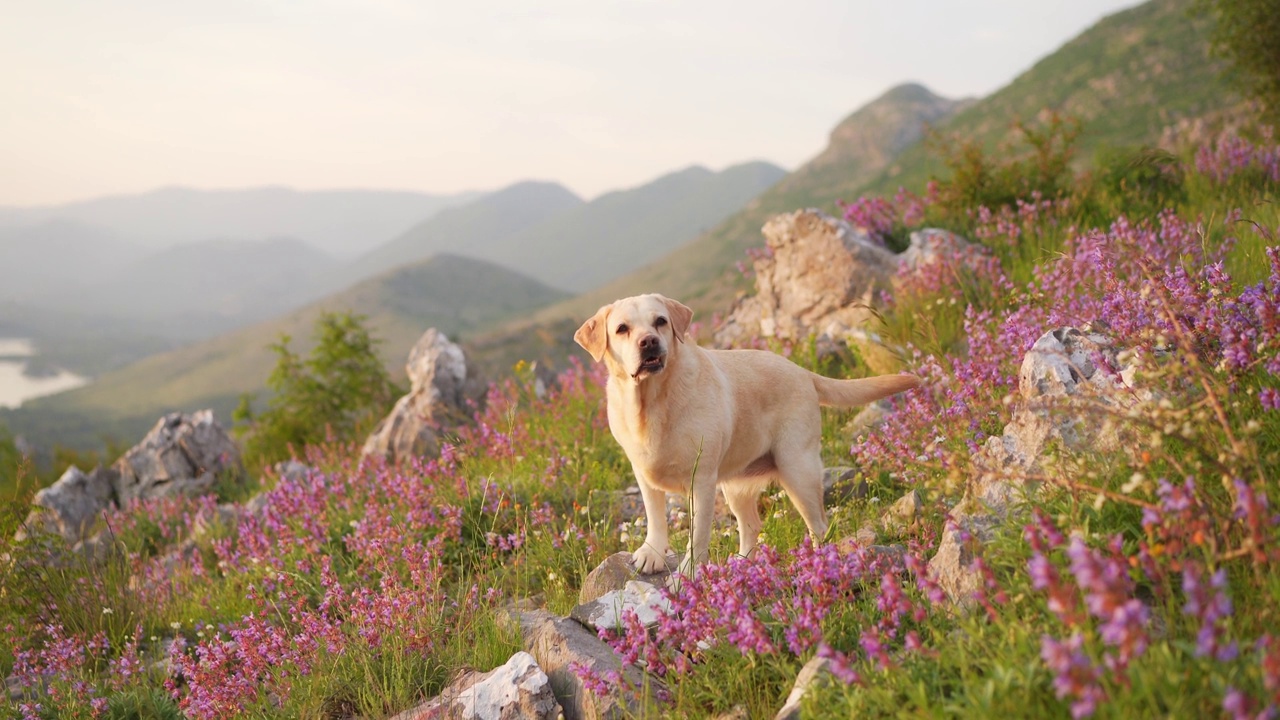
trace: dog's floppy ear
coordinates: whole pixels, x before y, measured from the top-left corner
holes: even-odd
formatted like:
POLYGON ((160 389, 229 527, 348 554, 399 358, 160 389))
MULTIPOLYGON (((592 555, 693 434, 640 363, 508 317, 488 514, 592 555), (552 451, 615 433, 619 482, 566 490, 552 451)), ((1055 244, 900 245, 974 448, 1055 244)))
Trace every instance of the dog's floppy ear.
POLYGON ((607 345, 607 335, 605 323, 605 316, 611 306, 607 305, 600 308, 594 316, 586 321, 575 333, 574 340, 589 353, 596 362, 601 361, 607 345))
POLYGON ((686 333, 690 325, 693 315, 693 310, 681 303, 675 300, 661 296, 670 316, 675 338, 679 341, 683 341, 686 333))

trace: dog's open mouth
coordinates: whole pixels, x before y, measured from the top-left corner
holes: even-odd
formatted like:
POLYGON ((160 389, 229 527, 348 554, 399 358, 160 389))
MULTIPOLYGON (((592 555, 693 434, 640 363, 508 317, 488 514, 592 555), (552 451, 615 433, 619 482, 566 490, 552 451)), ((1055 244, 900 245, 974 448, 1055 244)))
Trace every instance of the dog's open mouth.
POLYGON ((641 374, 651 374, 659 372, 664 368, 665 360, 664 356, 660 355, 655 355, 642 358, 638 368, 634 376, 638 378, 641 374))

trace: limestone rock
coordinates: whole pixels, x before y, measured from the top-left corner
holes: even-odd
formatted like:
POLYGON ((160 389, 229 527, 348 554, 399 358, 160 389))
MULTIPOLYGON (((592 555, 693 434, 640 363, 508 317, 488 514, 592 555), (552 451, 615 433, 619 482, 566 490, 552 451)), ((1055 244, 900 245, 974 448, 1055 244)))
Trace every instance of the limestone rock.
POLYGON ((860 327, 875 316, 870 306, 876 292, 889 287, 898 266, 897 256, 845 222, 811 208, 772 217, 762 229, 766 242, 766 251, 755 263, 757 293, 740 300, 715 335, 717 346, 729 346, 758 336, 799 339, 834 321, 850 327, 860 327))
POLYGON ((33 498, 33 509, 23 526, 18 531, 15 539, 22 540, 31 536, 47 533, 58 535, 72 545, 86 538, 103 511, 114 502, 114 470, 99 467, 86 474, 73 465, 69 467, 60 478, 51 485, 38 491, 33 498))
POLYGON ((380 457, 391 463, 412 456, 436 456, 439 452, 439 428, 457 425, 468 420, 472 411, 471 404, 482 400, 486 387, 480 380, 475 365, 466 358, 462 348, 432 327, 419 340, 410 353, 406 371, 411 383, 411 391, 398 401, 389 415, 380 422, 363 446, 362 457, 380 457))
POLYGON ((609 593, 622 590, 630 581, 639 580, 657 587, 665 587, 667 579, 678 565, 682 556, 674 555, 669 556, 666 570, 656 573, 644 575, 638 573, 633 565, 631 552, 621 551, 609 556, 583 579, 578 601, 583 606, 609 593))
POLYGON ((512 656, 505 664, 485 673, 470 671, 462 673, 437 697, 418 707, 396 715, 392 720, 553 720, 561 714, 560 706, 554 695, 547 675, 528 652, 521 651, 512 656))
POLYGON ((949 231, 935 228, 926 228, 910 233, 908 247, 899 257, 899 277, 907 276, 929 266, 940 263, 953 263, 974 251, 976 247, 963 238, 949 231))
POLYGON ((1099 417, 1099 408, 1126 408, 1145 399, 1147 395, 1131 387, 1135 369, 1120 360, 1121 355, 1107 336, 1067 326, 1044 333, 1026 354, 1019 371, 1019 389, 1012 417, 1000 436, 992 436, 973 458, 976 474, 945 528, 936 553, 929 563, 931 573, 953 602, 968 605, 982 581, 971 564, 1014 504, 1026 500, 1032 489, 1027 478, 1045 472, 1049 447, 1105 452, 1115 450, 1123 444, 1115 426, 1103 415, 1099 417))
POLYGON ((859 499, 865 497, 869 489, 868 483, 864 480, 855 481, 858 474, 857 468, 842 466, 825 467, 823 474, 824 503, 828 505, 837 504, 849 499, 859 499))
POLYGON ((619 657, 594 633, 572 619, 558 617, 544 610, 524 610, 512 608, 501 620, 519 631, 525 648, 549 677, 553 691, 563 710, 566 720, 620 719, 637 715, 643 705, 636 693, 642 692, 655 693, 662 690, 661 681, 647 677, 635 666, 623 666, 619 657), (587 690, 576 673, 570 668, 570 664, 585 667, 599 674, 618 673, 628 689, 602 696, 587 690))
POLYGON ((801 705, 804 695, 818 683, 828 681, 833 677, 830 668, 830 660, 815 656, 803 666, 798 674, 792 690, 789 694, 783 706, 775 716, 775 720, 798 720, 801 716, 801 705))
POLYGON ((1064 327, 1045 333, 1033 345, 1020 365, 1018 400, 1011 419, 1000 436, 989 438, 978 461, 979 465, 994 470, 1010 468, 1037 471, 1042 468, 1044 451, 1054 442, 1064 447, 1107 451, 1115 449, 1122 443, 1113 424, 1103 415, 1082 405, 1079 401, 1123 408, 1140 401, 1143 396, 1131 388, 1134 371, 1131 366, 1120 361, 1117 349, 1105 335, 1064 327))
POLYGON ((211 410, 202 410, 191 414, 173 413, 164 416, 140 443, 125 453, 113 466, 116 502, 123 507, 133 501, 177 495, 198 496, 210 491, 220 476, 230 473, 242 475, 243 471, 238 448, 223 428, 215 421, 211 410))
POLYGON ((615 630, 621 627, 624 613, 630 611, 635 613, 639 622, 646 626, 656 625, 662 615, 670 611, 672 606, 669 599, 653 584, 640 580, 628 580, 622 588, 610 591, 588 602, 576 606, 571 613, 571 617, 590 629, 598 631, 604 629, 615 630))
POLYGON ((923 503, 917 490, 912 490, 905 494, 885 511, 881 517, 881 526, 888 530, 900 532, 908 528, 916 519, 923 508, 923 503))

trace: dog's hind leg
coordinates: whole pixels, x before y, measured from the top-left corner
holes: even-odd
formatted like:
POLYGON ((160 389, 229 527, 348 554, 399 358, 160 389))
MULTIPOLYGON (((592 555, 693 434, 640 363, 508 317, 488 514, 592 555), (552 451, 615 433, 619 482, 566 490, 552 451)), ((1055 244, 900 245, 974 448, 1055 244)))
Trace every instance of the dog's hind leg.
POLYGON ((816 542, 822 541, 827 533, 828 527, 824 505, 822 478, 823 468, 820 453, 816 448, 808 451, 784 453, 775 453, 779 483, 804 520, 811 535, 816 542))
POLYGON ((744 557, 748 556, 756 547, 762 524, 759 512, 758 500, 762 487, 761 483, 748 480, 737 480, 724 483, 720 486, 727 505, 737 520, 739 535, 739 554, 744 557))

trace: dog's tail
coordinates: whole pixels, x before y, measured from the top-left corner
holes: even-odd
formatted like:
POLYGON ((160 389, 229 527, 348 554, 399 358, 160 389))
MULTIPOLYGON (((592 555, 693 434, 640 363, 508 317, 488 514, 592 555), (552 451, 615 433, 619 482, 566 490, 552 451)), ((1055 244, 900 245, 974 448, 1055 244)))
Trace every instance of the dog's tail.
POLYGON ((919 378, 910 374, 882 375, 861 379, 843 380, 829 378, 814 374, 812 378, 821 405, 834 407, 847 408, 863 405, 885 397, 917 387, 922 383, 919 378))

